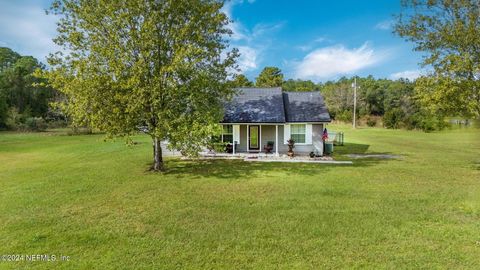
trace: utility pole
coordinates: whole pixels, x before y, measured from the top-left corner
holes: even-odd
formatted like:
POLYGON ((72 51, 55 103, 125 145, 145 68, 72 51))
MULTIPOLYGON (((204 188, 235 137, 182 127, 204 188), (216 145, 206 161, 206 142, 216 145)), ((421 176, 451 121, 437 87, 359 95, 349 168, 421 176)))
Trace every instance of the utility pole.
POLYGON ((356 126, 356 110, 357 94, 357 78, 355 75, 354 80, 354 85, 353 83, 354 92, 354 96, 353 113, 353 127, 355 130, 356 126))

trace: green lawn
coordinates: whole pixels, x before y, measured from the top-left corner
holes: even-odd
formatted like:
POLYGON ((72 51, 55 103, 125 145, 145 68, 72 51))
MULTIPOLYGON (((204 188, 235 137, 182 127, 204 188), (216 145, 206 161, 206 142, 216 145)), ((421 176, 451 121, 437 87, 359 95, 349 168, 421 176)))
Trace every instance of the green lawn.
POLYGON ((151 145, 146 137, 136 137, 137 144, 128 148, 121 140, 104 142, 102 135, 67 136, 59 132, 32 134, 0 133, 0 254, 50 254, 71 256, 68 262, 0 262, 0 268, 79 269, 194 268, 260 269, 265 268, 299 269, 312 268, 478 268, 480 264, 480 129, 453 130, 428 134, 420 132, 363 128, 354 131, 345 126, 330 128, 345 131, 346 146, 335 148, 338 159, 347 159, 340 154, 351 153, 388 153, 403 156, 395 160, 354 160, 354 165, 300 164, 284 163, 248 163, 240 161, 217 161, 189 162, 169 159, 166 165, 169 171, 159 175, 147 171, 151 157, 151 145))

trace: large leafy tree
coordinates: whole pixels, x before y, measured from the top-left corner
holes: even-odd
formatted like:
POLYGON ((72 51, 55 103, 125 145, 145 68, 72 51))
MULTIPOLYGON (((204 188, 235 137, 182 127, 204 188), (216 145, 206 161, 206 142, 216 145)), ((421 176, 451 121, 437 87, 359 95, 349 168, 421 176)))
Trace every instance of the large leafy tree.
POLYGON ((44 65, 32 56, 22 56, 8 48, 0 47, 0 128, 6 128, 7 113, 8 109, 12 108, 22 114, 24 118, 32 116, 37 117, 46 117, 49 108, 48 104, 56 94, 54 90, 48 87, 37 86, 44 80, 35 77, 33 72, 37 69, 45 69, 44 65))
POLYGON ((48 109, 48 99, 52 92, 44 88, 38 88, 33 85, 37 83, 41 80, 37 78, 33 74, 35 70, 44 68, 42 64, 38 62, 38 60, 31 56, 22 56, 15 61, 9 68, 4 69, 0 76, 1 76, 3 92, 7 95, 7 99, 9 106, 18 108, 17 109, 21 112, 28 110, 35 116, 44 116, 48 109))
POLYGON ((53 86, 66 94, 68 99, 65 108, 76 125, 87 125, 104 131, 110 136, 128 136, 136 132, 140 126, 146 126, 146 132, 152 137, 154 148, 153 170, 164 170, 161 146, 161 141, 168 140, 170 147, 180 150, 186 154, 197 154, 201 146, 207 143, 208 137, 218 129, 218 122, 222 116, 222 102, 234 93, 226 83, 226 79, 235 68, 236 50, 225 53, 229 31, 226 27, 228 19, 221 10, 223 2, 212 0, 132 0, 106 1, 58 0, 53 2, 51 11, 61 17, 58 28, 59 34, 54 41, 65 49, 66 54, 57 53, 48 59, 53 71, 46 74, 53 86))
POLYGON ((233 79, 230 83, 231 83, 232 87, 254 87, 253 82, 249 81, 247 77, 246 76, 242 74, 237 74, 239 75, 235 75, 233 79))
POLYGON ((265 67, 256 79, 256 86, 259 87, 278 87, 282 86, 283 80, 283 75, 280 69, 276 67, 265 67))
MULTIPOLYGON (((341 77, 337 82, 330 81, 325 83, 322 88, 321 91, 325 99, 326 104, 332 117, 335 119, 346 121, 350 121, 352 116, 353 106, 353 90, 351 86, 354 78, 341 77)), ((357 108, 363 107, 360 105, 361 95, 358 95, 357 100, 357 108)))
POLYGON ((425 52, 426 56, 422 64, 432 66, 434 70, 433 76, 421 78, 416 81, 420 99, 431 111, 444 115, 451 114, 457 114, 469 117, 480 117, 480 2, 476 0, 402 0, 404 11, 398 17, 398 21, 395 27, 395 32, 399 35, 416 44, 415 50, 425 52))
POLYGON ((9 48, 5 47, 0 47, 0 72, 2 72, 6 69, 10 68, 21 56, 20 55, 9 48))

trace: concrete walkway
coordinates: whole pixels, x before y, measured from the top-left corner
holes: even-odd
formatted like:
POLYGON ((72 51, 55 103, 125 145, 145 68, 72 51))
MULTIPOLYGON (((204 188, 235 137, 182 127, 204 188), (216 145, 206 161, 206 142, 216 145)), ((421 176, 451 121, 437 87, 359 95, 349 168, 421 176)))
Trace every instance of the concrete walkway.
POLYGON ((277 159, 271 158, 260 158, 256 159, 248 158, 244 158, 244 161, 251 162, 276 162, 297 163, 309 163, 330 164, 353 164, 353 162, 351 161, 345 161, 325 160, 303 159, 293 159, 285 158, 287 159, 281 158, 277 159))
POLYGON ((285 155, 276 156, 272 154, 267 155, 263 153, 236 153, 235 155, 231 154, 223 153, 212 153, 204 152, 200 153, 200 157, 196 158, 182 157, 182 156, 179 151, 171 151, 167 149, 166 144, 162 143, 162 149, 164 156, 180 157, 184 160, 201 160, 224 159, 232 159, 243 160, 249 162, 275 162, 298 163, 306 163, 329 164, 353 164, 353 161, 337 161, 330 157, 325 157, 311 158, 308 156, 296 156, 292 158, 285 155))
POLYGON ((206 153, 200 153, 200 159, 206 160, 207 159, 236 159, 243 160, 249 162, 276 162, 299 163, 307 163, 330 164, 353 164, 353 161, 339 161, 333 160, 333 158, 328 156, 311 158, 306 155, 298 155, 292 158, 285 155, 276 156, 272 154, 267 155, 263 153, 236 153, 235 155, 231 154, 221 153, 217 153, 213 154, 204 152, 206 153))
POLYGON ((180 152, 178 151, 172 151, 167 148, 167 144, 164 142, 161 143, 162 151, 162 155, 166 157, 178 157, 182 156, 180 152))

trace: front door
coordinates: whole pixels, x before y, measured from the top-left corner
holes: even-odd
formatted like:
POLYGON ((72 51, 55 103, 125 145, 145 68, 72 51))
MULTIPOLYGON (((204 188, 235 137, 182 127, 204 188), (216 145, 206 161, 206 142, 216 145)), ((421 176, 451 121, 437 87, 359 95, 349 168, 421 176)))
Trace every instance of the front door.
POLYGON ((257 125, 250 125, 249 128, 249 149, 252 150, 258 150, 260 149, 259 136, 259 126, 257 125))

